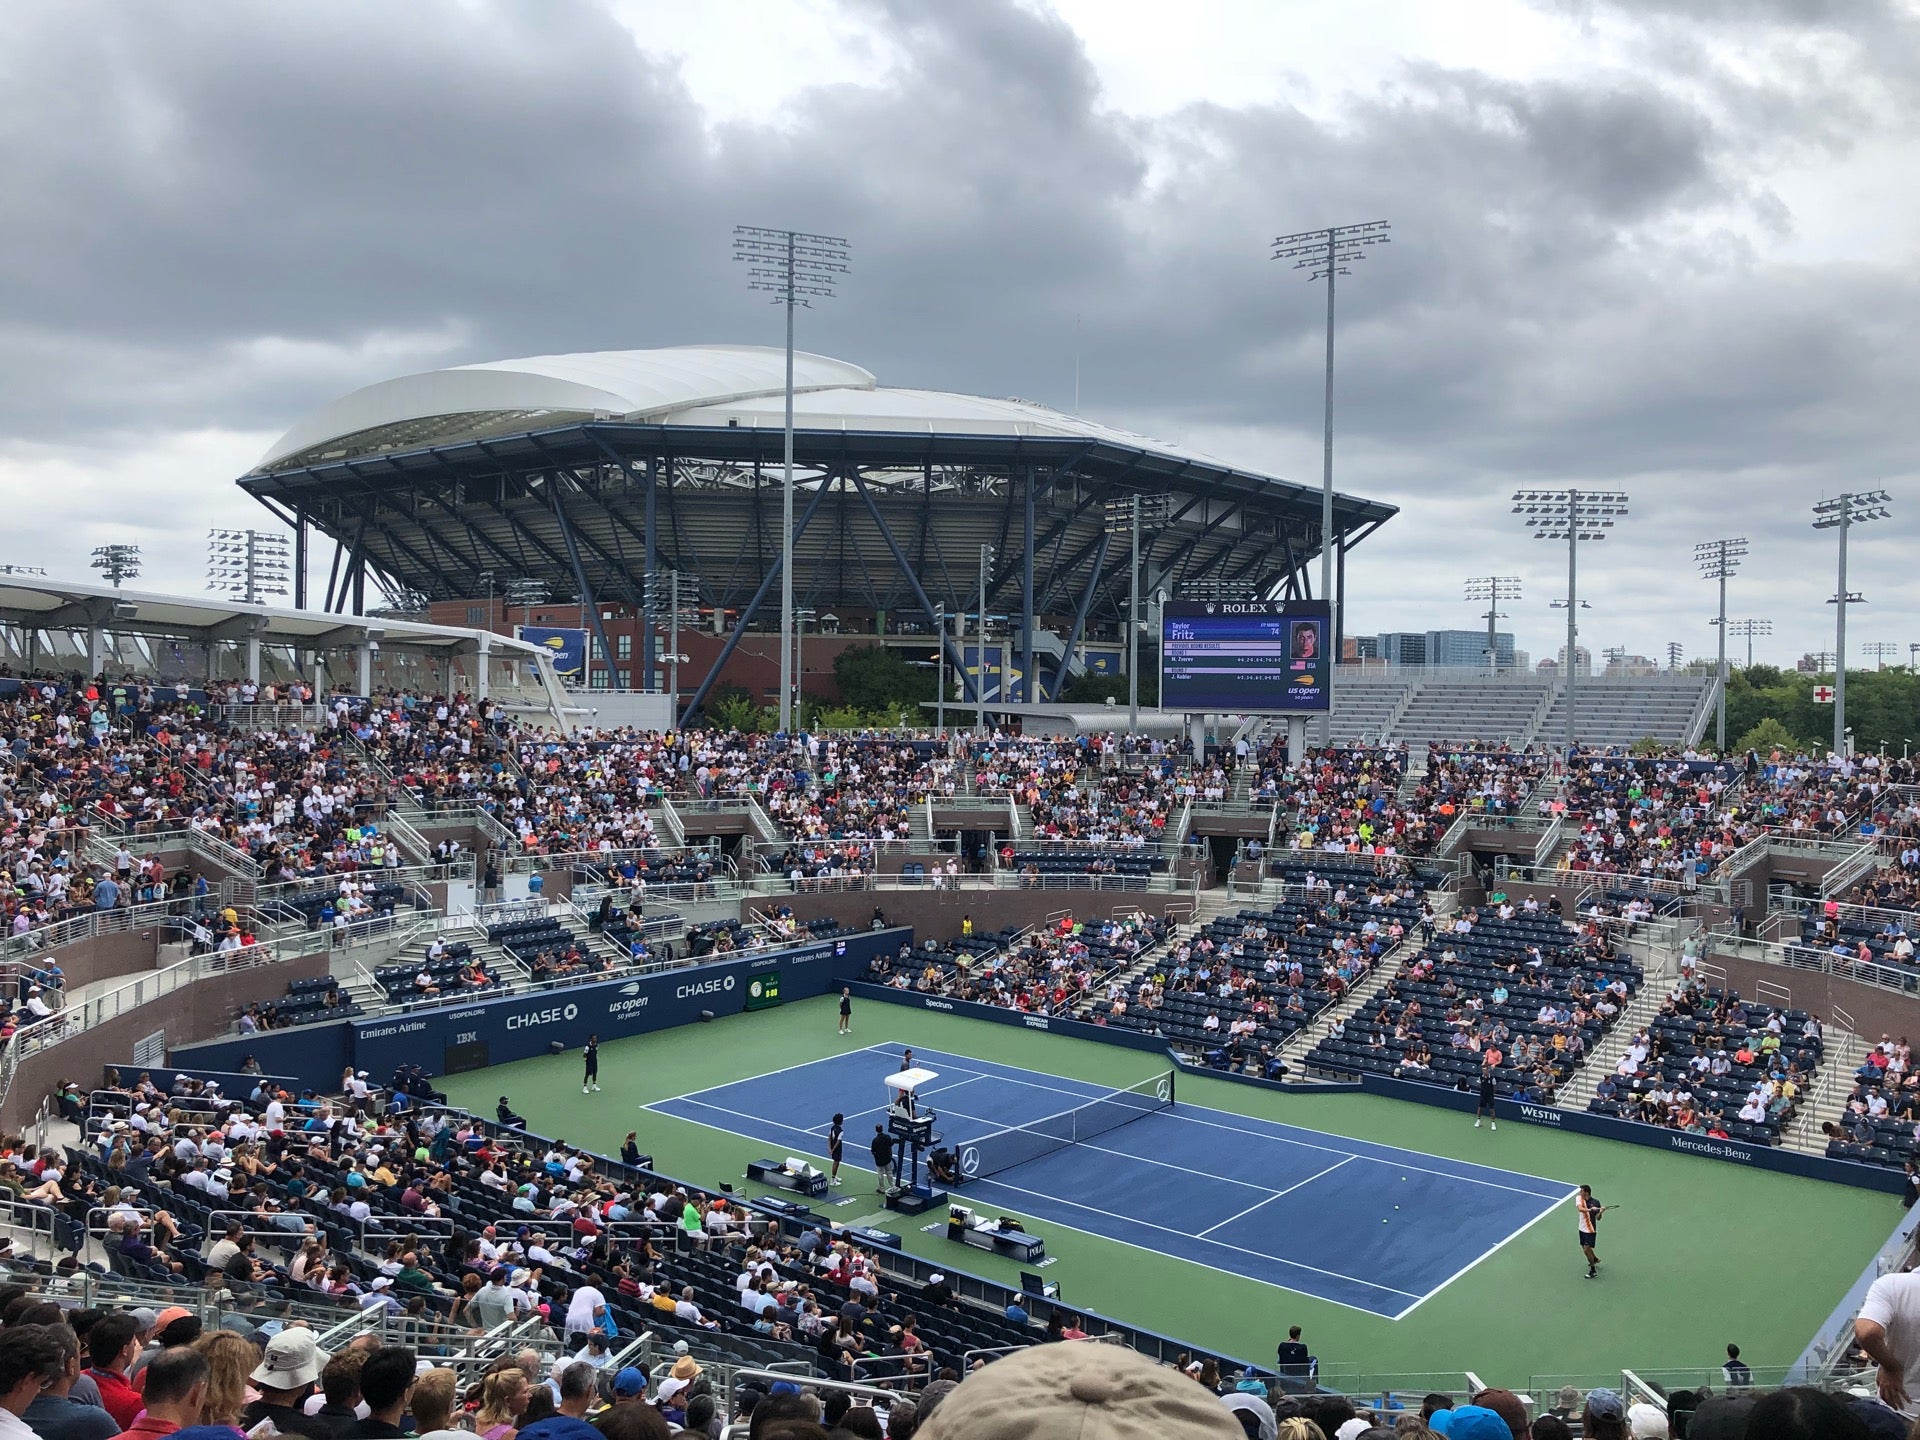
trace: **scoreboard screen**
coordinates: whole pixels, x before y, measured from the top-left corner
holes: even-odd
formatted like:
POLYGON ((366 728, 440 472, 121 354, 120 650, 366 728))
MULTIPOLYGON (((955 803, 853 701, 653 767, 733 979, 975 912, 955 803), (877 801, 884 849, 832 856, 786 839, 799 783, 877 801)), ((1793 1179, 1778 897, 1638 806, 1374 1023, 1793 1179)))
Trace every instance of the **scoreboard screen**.
POLYGON ((1330 706, 1330 614, 1326 603, 1309 601, 1169 602, 1163 608, 1161 647, 1161 708, 1184 712, 1325 712, 1330 706))

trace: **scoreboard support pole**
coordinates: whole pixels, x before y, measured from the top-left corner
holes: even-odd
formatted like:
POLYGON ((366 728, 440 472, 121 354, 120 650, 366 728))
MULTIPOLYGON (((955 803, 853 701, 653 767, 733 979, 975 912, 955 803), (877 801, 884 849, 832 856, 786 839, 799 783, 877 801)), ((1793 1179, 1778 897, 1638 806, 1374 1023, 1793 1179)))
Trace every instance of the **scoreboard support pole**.
POLYGON ((1289 766, 1298 765, 1306 753, 1307 745, 1307 717, 1302 713, 1287 716, 1287 757, 1289 766))

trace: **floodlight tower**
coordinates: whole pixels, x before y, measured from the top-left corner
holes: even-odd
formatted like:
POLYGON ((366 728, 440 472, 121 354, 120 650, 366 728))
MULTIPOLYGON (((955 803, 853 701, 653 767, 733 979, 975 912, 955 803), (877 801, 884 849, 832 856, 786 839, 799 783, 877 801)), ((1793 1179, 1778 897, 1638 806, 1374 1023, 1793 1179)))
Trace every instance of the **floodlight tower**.
POLYGON ((1772 633, 1770 619, 1742 619, 1729 622, 1730 631, 1733 636, 1745 638, 1747 643, 1746 664, 1750 670, 1754 662, 1753 653, 1753 639, 1757 636, 1770 637, 1772 633))
POLYGON ((979 613, 976 634, 976 664, 975 687, 976 709, 976 736, 983 739, 986 735, 987 611, 989 576, 996 553, 993 544, 983 543, 979 546, 978 582, 979 613))
POLYGON ((1846 755, 1845 692, 1846 653, 1846 612, 1848 604, 1863 603, 1863 596, 1847 590, 1847 556, 1849 531, 1853 525, 1890 518, 1890 498, 1884 489, 1866 492, 1847 492, 1815 504, 1813 528, 1838 530, 1838 571, 1836 595, 1830 602, 1836 605, 1836 640, 1834 650, 1834 751, 1846 755))
POLYGON ((837 278, 848 273, 849 246, 845 239, 784 229, 736 225, 733 238, 734 259, 748 264, 749 289, 770 292, 785 309, 785 391, 781 553, 781 599, 779 725, 782 734, 791 733, 794 650, 793 537, 794 525, 794 318, 796 306, 810 307, 812 298, 832 298, 837 278))
POLYGON ((1616 521, 1628 514, 1628 496, 1623 492, 1568 489, 1522 490, 1514 494, 1513 514, 1521 515, 1532 528, 1533 538, 1568 542, 1567 634, 1565 660, 1567 711, 1564 748, 1570 760, 1574 750, 1576 726, 1576 661, 1578 626, 1577 559, 1579 542, 1603 540, 1616 521))
MULTIPOLYGON (((1684 645, 1677 641, 1669 641, 1666 647, 1667 655, 1667 667, 1670 672, 1679 670, 1684 658, 1684 645)), ((1724 667, 1724 658, 1721 663, 1724 667)))
POLYGON ((1887 667, 1887 661, 1898 654, 1900 647, 1893 642, 1877 641, 1868 643, 1863 646, 1863 654, 1877 662, 1876 669, 1884 671, 1887 667))
POLYGON ((101 571, 117 590, 124 581, 138 577, 141 564, 141 550, 138 545, 129 543, 112 543, 92 549, 90 567, 101 571))
POLYGON ((1350 264, 1366 257, 1371 246, 1390 243, 1390 221, 1378 221, 1282 235, 1273 242, 1273 258, 1293 261, 1294 270, 1307 269, 1309 281, 1326 280, 1323 482, 1321 514, 1321 596, 1329 606, 1329 638, 1335 652, 1327 668, 1329 705, 1321 721, 1322 745, 1331 745, 1332 696, 1339 663, 1338 643, 1343 629, 1333 593, 1334 535, 1333 510, 1333 399, 1335 284, 1337 275, 1351 275, 1350 264))
POLYGON ((1727 625, 1727 581, 1748 553, 1748 542, 1744 537, 1697 543, 1694 548, 1694 559, 1702 577, 1718 583, 1718 611, 1714 622, 1719 636, 1716 681, 1718 696, 1716 710, 1716 745, 1723 753, 1726 747, 1727 625))
POLYGON ((279 532, 217 528, 208 530, 207 589, 234 597, 247 605, 263 604, 266 598, 289 594, 291 575, 288 537, 279 532))
POLYGON ((1469 602, 1486 603, 1488 607, 1481 617, 1487 621, 1487 653, 1490 672, 1497 672, 1499 666, 1497 644, 1497 620, 1508 617, 1498 608, 1501 603, 1517 601, 1521 598, 1521 583, 1518 577, 1487 576, 1468 578, 1465 583, 1465 597, 1469 602))

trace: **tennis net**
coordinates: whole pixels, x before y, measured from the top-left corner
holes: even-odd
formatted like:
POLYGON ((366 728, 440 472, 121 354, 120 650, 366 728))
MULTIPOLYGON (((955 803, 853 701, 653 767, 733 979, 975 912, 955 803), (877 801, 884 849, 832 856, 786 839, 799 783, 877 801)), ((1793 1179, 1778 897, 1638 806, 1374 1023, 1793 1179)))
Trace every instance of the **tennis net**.
POLYGON ((1066 1111, 990 1133, 958 1146, 959 1171, 967 1179, 985 1178, 1108 1133, 1152 1113, 1171 1108, 1174 1103, 1174 1071, 1169 1071, 1066 1111))

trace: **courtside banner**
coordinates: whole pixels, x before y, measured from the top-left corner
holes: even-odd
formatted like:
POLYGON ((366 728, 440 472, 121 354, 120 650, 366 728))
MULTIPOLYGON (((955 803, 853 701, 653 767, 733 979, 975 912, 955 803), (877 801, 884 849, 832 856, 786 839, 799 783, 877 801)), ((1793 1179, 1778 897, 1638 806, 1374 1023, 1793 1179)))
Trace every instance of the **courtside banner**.
POLYGON ((375 1076, 386 1076, 402 1064, 419 1064, 433 1074, 446 1073, 449 1050, 462 1070, 547 1054, 555 1043, 574 1051, 595 1033, 604 1041, 696 1022, 704 1011, 722 1017, 746 1011, 754 983, 773 984, 783 1002, 825 995, 842 971, 863 971, 877 956, 894 954, 914 940, 912 928, 898 927, 803 944, 783 950, 722 959, 629 978, 614 977, 601 981, 461 1004, 453 1003, 353 1021, 353 1064, 375 1076))

